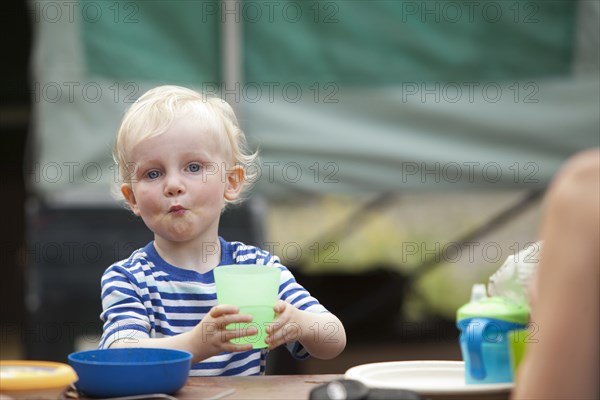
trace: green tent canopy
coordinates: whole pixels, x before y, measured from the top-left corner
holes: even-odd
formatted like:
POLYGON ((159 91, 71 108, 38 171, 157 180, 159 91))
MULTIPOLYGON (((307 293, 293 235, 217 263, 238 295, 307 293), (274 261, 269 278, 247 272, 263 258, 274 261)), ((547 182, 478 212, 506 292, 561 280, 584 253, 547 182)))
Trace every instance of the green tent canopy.
POLYGON ((125 109, 147 89, 162 84, 185 85, 223 98, 232 104, 252 144, 261 150, 261 161, 249 167, 259 172, 258 190, 268 194, 386 192, 390 191, 544 187, 566 157, 582 149, 600 145, 599 27, 600 5, 595 1, 365 1, 227 1, 29 2, 36 29, 32 70, 35 122, 32 141, 33 161, 27 172, 32 191, 46 200, 65 203, 111 202, 110 188, 118 181, 111 157, 112 141, 125 109))

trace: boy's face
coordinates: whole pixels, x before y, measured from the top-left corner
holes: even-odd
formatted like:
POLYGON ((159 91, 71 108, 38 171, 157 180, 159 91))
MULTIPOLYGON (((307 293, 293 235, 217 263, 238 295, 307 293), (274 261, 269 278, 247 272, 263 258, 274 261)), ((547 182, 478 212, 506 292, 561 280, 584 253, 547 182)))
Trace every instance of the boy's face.
POLYGON ((201 128, 199 123, 192 120, 176 120, 165 133, 141 141, 133 146, 128 153, 128 165, 133 165, 132 182, 124 184, 121 189, 124 196, 134 213, 142 218, 146 225, 155 233, 155 240, 180 243, 194 241, 203 243, 215 240, 218 234, 218 224, 225 199, 234 200, 239 196, 243 183, 243 171, 240 166, 227 171, 227 163, 216 133, 201 128))

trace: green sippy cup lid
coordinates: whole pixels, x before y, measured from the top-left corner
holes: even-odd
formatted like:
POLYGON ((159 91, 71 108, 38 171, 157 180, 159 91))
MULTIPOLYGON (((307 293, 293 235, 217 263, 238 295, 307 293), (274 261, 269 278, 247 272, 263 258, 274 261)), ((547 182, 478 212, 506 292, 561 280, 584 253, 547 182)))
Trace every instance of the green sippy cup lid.
POLYGON ((485 297, 476 301, 468 303, 459 308, 457 312, 457 321, 465 319, 476 318, 488 318, 510 322, 521 324, 527 324, 530 310, 527 304, 523 303, 516 303, 501 297, 485 297))

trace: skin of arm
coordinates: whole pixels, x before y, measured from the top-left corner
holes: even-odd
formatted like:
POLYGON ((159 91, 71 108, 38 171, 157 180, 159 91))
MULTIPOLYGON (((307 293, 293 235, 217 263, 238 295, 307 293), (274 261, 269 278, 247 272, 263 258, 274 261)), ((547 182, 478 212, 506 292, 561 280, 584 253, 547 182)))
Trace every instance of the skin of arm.
POLYGON ((330 313, 313 313, 301 310, 279 299, 274 308, 277 315, 276 319, 267 328, 268 337, 266 341, 270 350, 288 342, 299 341, 312 357, 322 359, 332 359, 342 352, 346 344, 346 336, 344 328, 340 320, 334 315, 330 313))
POLYGON ((599 330, 600 308, 600 256, 599 252, 600 232, 600 152, 585 152, 569 162, 549 190, 543 215, 540 236, 545 241, 537 273, 532 283, 532 321, 536 326, 536 332, 528 346, 524 360, 518 372, 513 399, 597 399, 600 395, 598 379, 600 352, 599 330))
POLYGON ((174 336, 159 338, 131 339, 123 339, 113 342, 111 348, 145 347, 150 348, 168 348, 187 351, 193 354, 192 360, 193 364, 223 352, 237 352, 248 351, 252 349, 252 344, 235 344, 228 342, 232 339, 248 335, 253 335, 257 333, 257 329, 253 328, 234 330, 225 330, 227 324, 252 321, 251 315, 239 314, 239 307, 227 305, 217 305, 210 310, 206 317, 190 331, 174 336))

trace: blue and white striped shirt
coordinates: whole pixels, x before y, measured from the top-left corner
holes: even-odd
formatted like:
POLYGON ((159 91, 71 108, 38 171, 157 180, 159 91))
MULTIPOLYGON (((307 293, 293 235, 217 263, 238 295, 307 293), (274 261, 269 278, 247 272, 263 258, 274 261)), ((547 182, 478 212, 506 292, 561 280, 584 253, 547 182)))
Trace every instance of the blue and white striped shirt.
MULTIPOLYGON (((116 340, 127 339, 157 338, 177 335, 193 329, 217 302, 213 270, 203 273, 174 267, 161 258, 154 247, 155 243, 151 242, 144 247, 133 252, 129 258, 111 265, 104 273, 102 280, 102 299, 103 311, 100 316, 104 324, 99 348, 108 348, 116 340)), ((302 310, 317 313, 328 311, 298 283, 288 269, 280 264, 279 258, 253 246, 248 246, 238 242, 228 242, 219 237, 221 248, 220 265, 241 264, 254 264, 276 266, 282 271, 278 297, 302 310)), ((267 349, 254 349, 246 352, 230 353, 224 352, 193 365, 190 376, 262 375, 265 371, 267 349)), ((308 357, 306 350, 297 342, 286 344, 293 357, 300 359, 308 357)))

